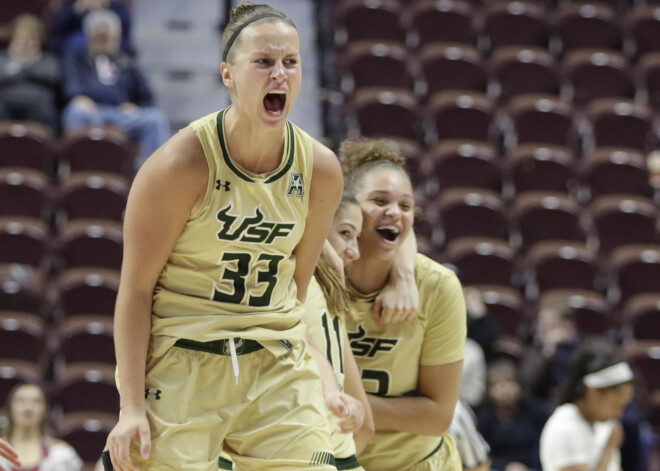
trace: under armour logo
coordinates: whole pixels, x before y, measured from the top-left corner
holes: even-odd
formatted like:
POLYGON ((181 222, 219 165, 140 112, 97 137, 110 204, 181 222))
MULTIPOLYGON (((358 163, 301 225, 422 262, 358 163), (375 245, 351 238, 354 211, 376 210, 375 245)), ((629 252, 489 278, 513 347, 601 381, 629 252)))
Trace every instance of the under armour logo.
POLYGON ((149 388, 147 389, 145 389, 145 399, 149 399, 147 398, 151 395, 155 396, 156 401, 157 400, 160 400, 162 391, 159 389, 155 389, 155 391, 151 391, 153 390, 149 388))
POLYGON ((230 191, 230 186, 231 182, 230 181, 226 181, 223 183, 222 184, 222 180, 216 180, 216 185, 215 189, 218 190, 223 189, 226 191, 230 191))

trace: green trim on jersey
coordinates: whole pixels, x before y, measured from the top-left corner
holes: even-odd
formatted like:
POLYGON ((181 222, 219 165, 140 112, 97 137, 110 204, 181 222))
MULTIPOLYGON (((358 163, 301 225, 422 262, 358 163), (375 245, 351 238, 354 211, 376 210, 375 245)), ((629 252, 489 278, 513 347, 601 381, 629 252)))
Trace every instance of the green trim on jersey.
MULTIPOLYGON (((253 183, 256 181, 241 171, 232 161, 229 154, 227 145, 225 141, 224 128, 224 118, 225 112, 230 108, 226 108, 217 113, 217 123, 218 135, 223 157, 225 163, 237 176, 246 181, 253 183)), ((275 174, 266 179, 264 183, 271 183, 277 180, 287 173, 293 164, 295 147, 293 144, 294 140, 294 133, 293 128, 290 122, 286 120, 287 136, 287 155, 285 165, 275 174)))
POLYGON ((354 455, 347 458, 335 458, 336 467, 338 471, 348 470, 352 470, 357 468, 361 466, 356 456, 354 455))

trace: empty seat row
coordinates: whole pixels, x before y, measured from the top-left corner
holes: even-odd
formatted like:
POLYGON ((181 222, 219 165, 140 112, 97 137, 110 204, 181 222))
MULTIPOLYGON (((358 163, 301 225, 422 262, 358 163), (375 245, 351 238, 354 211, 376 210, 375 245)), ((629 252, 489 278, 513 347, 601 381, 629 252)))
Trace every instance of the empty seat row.
POLYGON ((510 242, 513 247, 526 250, 536 243, 547 240, 568 240, 588 243, 606 255, 619 246, 630 244, 655 244, 659 242, 658 226, 660 222, 658 209, 651 200, 643 197, 623 195, 606 195, 596 198, 586 207, 581 206, 566 194, 553 192, 530 192, 521 194, 514 199, 511 208, 506 207, 500 195, 492 191, 476 188, 450 188, 431 200, 418 204, 423 208, 420 217, 428 224, 421 224, 415 228, 421 236, 429 237, 436 246, 440 246, 457 238, 470 236, 498 238, 510 242))
POLYGON ((595 197, 607 194, 625 194, 650 197, 652 193, 649 170, 645 155, 635 149, 612 147, 602 147, 589 152, 580 159, 576 159, 568 148, 554 145, 522 144, 507 152, 502 158, 498 157, 494 147, 486 143, 474 141, 445 140, 424 153, 418 149, 407 161, 407 168, 415 185, 424 189, 426 195, 434 195, 449 188, 460 187, 472 187, 489 189, 501 193, 507 199, 528 191, 549 191, 564 192, 577 195, 579 201, 586 202, 595 197))
POLYGON ((71 172, 88 171, 116 173, 130 179, 134 174, 137 146, 123 131, 111 126, 78 128, 67 133, 59 140, 55 139, 46 127, 37 123, 14 121, 0 121, 0 167, 25 167, 43 171, 51 177, 57 172, 64 177, 71 172))
POLYGON ((462 281, 467 284, 479 284, 513 286, 520 287, 528 300, 535 300, 548 290, 561 289, 578 289, 598 291, 607 297, 607 302, 613 306, 622 304, 637 295, 648 293, 660 293, 660 245, 629 245, 618 248, 608 257, 603 259, 586 245, 578 242, 553 240, 536 243, 526 254, 518 254, 505 242, 497 239, 466 237, 454 240, 440 254, 427 246, 422 248, 436 258, 454 267, 462 281))
POLYGON ((426 46, 415 56, 411 56, 402 44, 374 41, 360 41, 350 44, 338 57, 342 78, 342 90, 348 97, 356 90, 367 87, 387 87, 414 90, 421 99, 443 90, 472 90, 486 93, 503 103, 514 96, 529 93, 555 94, 577 105, 583 105, 602 97, 637 97, 642 101, 648 100, 652 106, 657 107, 659 52, 646 55, 634 69, 622 53, 599 49, 584 49, 572 51, 559 63, 547 50, 533 47, 510 46, 497 48, 488 59, 483 58, 474 46, 451 43, 439 43, 426 46))
POLYGON ((10 264, 0 264, 0 311, 15 311, 35 314, 45 319, 53 318, 59 320, 78 315, 98 315, 113 316, 119 284, 119 271, 105 268, 73 268, 66 270, 52 280, 47 280, 39 269, 28 265, 10 264))
POLYGON ((63 226, 57 236, 52 236, 45 223, 37 219, 21 217, 0 216, 0 263, 24 264, 43 269, 46 274, 56 273, 68 268, 81 267, 99 267, 119 270, 121 266, 123 243, 122 227, 120 222, 95 219, 81 219, 72 221, 63 226))
POLYGON ((583 113, 577 111, 568 102, 549 95, 523 95, 515 98, 508 106, 500 107, 484 93, 470 91, 447 91, 435 93, 426 106, 419 104, 412 92, 401 89, 366 88, 357 90, 353 98, 345 104, 345 120, 349 136, 381 137, 385 136, 412 140, 416 142, 430 144, 448 139, 475 140, 486 142, 499 146, 502 138, 508 149, 522 143, 540 143, 562 145, 580 152, 606 146, 627 147, 646 152, 652 150, 658 141, 657 117, 648 106, 630 99, 620 98, 601 98, 593 101, 583 113))
POLYGON ((525 45, 549 48, 557 54, 580 48, 597 47, 601 48, 624 49, 631 55, 640 56, 648 52, 660 50, 660 21, 657 13, 659 5, 641 5, 621 11, 601 1, 559 5, 556 9, 547 10, 543 4, 531 1, 507 0, 488 2, 478 7, 463 0, 425 0, 413 2, 409 7, 395 0, 382 0, 376 3, 365 0, 345 0, 338 3, 335 10, 335 22, 339 27, 334 41, 340 46, 359 40, 371 39, 397 41, 407 44, 412 47, 438 42, 452 42, 479 45, 485 52, 507 45, 525 45))
POLYGON ((61 226, 68 221, 78 219, 103 219, 115 221, 122 221, 129 190, 129 182, 125 177, 113 173, 93 171, 82 171, 72 173, 57 185, 53 185, 47 175, 38 170, 19 167, 0 167, 0 216, 16 216, 36 218, 61 226))

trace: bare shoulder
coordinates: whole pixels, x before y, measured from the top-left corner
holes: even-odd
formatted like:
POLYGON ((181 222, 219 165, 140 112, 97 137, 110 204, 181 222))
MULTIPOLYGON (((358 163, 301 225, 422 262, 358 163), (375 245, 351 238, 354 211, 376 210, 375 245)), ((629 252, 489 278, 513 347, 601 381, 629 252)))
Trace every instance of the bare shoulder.
MULTIPOLYGON (((206 174, 208 170, 203 150, 201 144, 194 131, 189 127, 181 130, 175 134, 150 157, 145 164, 144 168, 150 171, 165 171, 206 174)), ((175 173, 179 178, 181 174, 175 173)))
POLYGON ((140 187, 144 186, 162 188, 171 196, 177 195, 189 202, 198 200, 205 193, 208 177, 208 165, 201 144, 192 128, 185 128, 174 135, 149 157, 136 176, 134 186, 140 187))
POLYGON ((342 180, 342 173, 340 164, 334 152, 326 146, 322 144, 316 139, 312 139, 313 145, 314 169, 313 171, 315 176, 326 178, 333 180, 342 180))

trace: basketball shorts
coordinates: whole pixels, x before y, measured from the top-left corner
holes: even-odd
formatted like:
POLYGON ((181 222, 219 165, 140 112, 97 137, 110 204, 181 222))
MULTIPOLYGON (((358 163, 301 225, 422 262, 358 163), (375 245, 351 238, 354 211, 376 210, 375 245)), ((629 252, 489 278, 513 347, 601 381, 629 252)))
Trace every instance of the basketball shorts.
POLYGON ((147 364, 145 402, 151 430, 152 450, 148 461, 140 458, 138 442, 132 444, 131 457, 141 470, 217 471, 222 450, 235 462, 234 469, 242 471, 259 470, 298 471, 302 469, 335 470, 329 428, 318 369, 304 342, 287 343, 292 350, 278 357, 255 341, 235 338, 239 375, 235 375, 226 339, 203 343, 181 339, 160 357, 148 356, 147 364))
POLYGON ((437 450, 425 459, 406 469, 406 471, 460 471, 463 469, 461 460, 453 438, 445 433, 441 444, 437 450))

